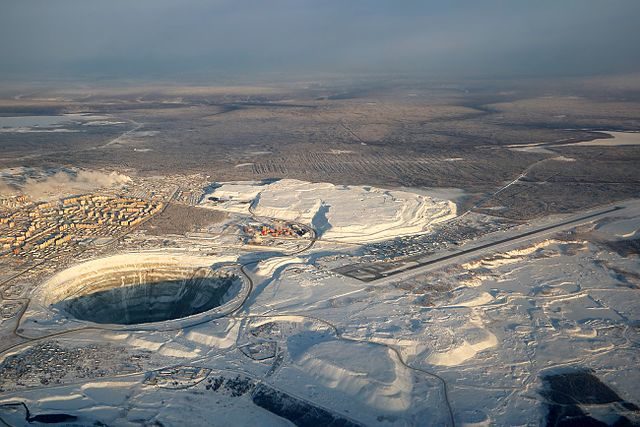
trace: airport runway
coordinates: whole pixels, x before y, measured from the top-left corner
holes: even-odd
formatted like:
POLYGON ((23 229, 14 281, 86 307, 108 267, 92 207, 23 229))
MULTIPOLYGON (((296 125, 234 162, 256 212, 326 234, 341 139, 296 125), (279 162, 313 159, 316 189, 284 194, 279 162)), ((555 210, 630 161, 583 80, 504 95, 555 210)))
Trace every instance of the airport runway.
POLYGON ((482 254, 500 251, 532 240, 536 240, 553 233, 571 228, 613 215, 640 215, 640 202, 635 200, 624 203, 618 203, 613 206, 592 210, 560 219, 556 222, 536 227, 531 230, 485 242, 488 236, 478 242, 471 242, 465 245, 463 249, 414 264, 409 264, 406 268, 395 271, 384 277, 370 281, 371 285, 382 285, 400 281, 440 268, 453 263, 458 263, 477 257, 482 254))

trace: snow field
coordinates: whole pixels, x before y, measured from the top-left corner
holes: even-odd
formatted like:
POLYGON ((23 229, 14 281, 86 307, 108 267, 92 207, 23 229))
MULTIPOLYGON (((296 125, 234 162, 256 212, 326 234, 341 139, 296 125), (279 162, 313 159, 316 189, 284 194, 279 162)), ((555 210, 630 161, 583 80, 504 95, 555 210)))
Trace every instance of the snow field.
POLYGON ((339 186, 328 183, 311 183, 290 179, 285 179, 268 184, 254 183, 225 183, 205 196, 203 205, 233 212, 248 212, 250 202, 252 212, 258 216, 295 221, 311 225, 322 239, 353 243, 377 241, 400 235, 423 232, 428 230, 431 225, 454 218, 456 214, 456 204, 450 201, 398 190, 387 190, 365 186, 339 186), (213 203, 208 199, 212 197, 219 198, 221 202, 213 203))

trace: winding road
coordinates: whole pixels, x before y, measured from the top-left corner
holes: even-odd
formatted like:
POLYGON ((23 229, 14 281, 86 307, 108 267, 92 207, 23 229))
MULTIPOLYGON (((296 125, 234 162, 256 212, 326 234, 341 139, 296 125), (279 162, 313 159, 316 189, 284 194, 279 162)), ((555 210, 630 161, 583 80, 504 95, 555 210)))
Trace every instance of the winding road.
MULTIPOLYGON (((446 265, 500 250, 529 241, 542 238, 550 234, 608 217, 621 214, 628 210, 635 214, 640 213, 640 203, 635 201, 616 204, 562 218, 524 230, 516 231, 506 235, 493 233, 501 237, 489 236, 483 240, 471 243, 468 248, 427 260, 417 265, 411 265, 386 277, 369 282, 369 286, 379 286, 402 280, 440 268, 446 265)), ((446 406, 450 425, 455 426, 454 412, 450 402, 447 383, 444 378, 433 372, 412 366, 403 358, 401 352, 394 346, 374 341, 346 336, 338 325, 326 320, 304 314, 293 313, 256 315, 243 313, 249 298, 253 293, 255 287, 250 269, 265 258, 258 258, 238 265, 248 284, 248 288, 244 296, 227 316, 239 320, 249 320, 253 318, 270 318, 274 319, 297 316, 325 325, 334 332, 336 339, 385 347, 389 351, 394 354, 400 364, 406 368, 437 380, 441 386, 443 399, 446 406)), ((22 302, 23 306, 16 323, 14 334, 26 340, 6 348, 0 353, 0 357, 21 346, 28 346, 36 342, 60 336, 73 334, 80 331, 110 329, 93 326, 87 326, 71 330, 63 331, 36 338, 23 336, 19 330, 20 321, 29 302, 28 298, 11 299, 3 297, 4 299, 22 302)), ((290 252, 281 252, 279 256, 292 256, 302 254, 311 250, 317 240, 317 233, 311 228, 303 224, 298 224, 310 232, 309 244, 290 252)), ((257 220, 262 220, 253 214, 251 207, 250 214, 257 220)), ((18 276, 15 276, 3 282, 3 285, 18 276)), ((213 319, 208 318, 201 323, 209 322, 213 319)), ((511 183, 515 183, 522 175, 511 183)), ((190 364, 197 363, 193 359, 190 364)), ((128 330, 137 330, 133 327, 128 330)), ((134 374, 143 374, 143 371, 134 374)))

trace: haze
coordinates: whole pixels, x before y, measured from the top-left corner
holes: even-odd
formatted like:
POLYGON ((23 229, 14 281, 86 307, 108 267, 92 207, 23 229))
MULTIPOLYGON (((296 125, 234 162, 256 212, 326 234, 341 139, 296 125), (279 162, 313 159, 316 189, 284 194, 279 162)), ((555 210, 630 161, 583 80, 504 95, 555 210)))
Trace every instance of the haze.
POLYGON ((240 80, 301 78, 326 74, 407 74, 425 76, 490 77, 580 75, 633 72, 640 64, 638 52, 640 3, 636 1, 544 1, 528 2, 490 1, 485 2, 411 1, 321 1, 221 1, 117 0, 105 2, 72 0, 15 2, 2 0, 0 19, 0 79, 72 79, 97 77, 140 79, 167 78, 200 79, 231 78, 240 80))

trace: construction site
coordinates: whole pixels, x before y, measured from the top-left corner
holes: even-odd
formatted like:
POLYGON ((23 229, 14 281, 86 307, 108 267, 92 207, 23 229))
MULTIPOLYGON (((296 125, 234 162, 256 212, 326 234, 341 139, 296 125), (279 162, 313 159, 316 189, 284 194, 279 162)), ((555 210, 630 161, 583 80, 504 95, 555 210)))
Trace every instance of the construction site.
POLYGON ((242 231, 245 237, 245 243, 249 244, 258 245, 268 244, 268 240, 273 239, 291 239, 308 238, 311 234, 308 229, 300 224, 276 220, 269 222, 255 222, 242 226, 242 231))

